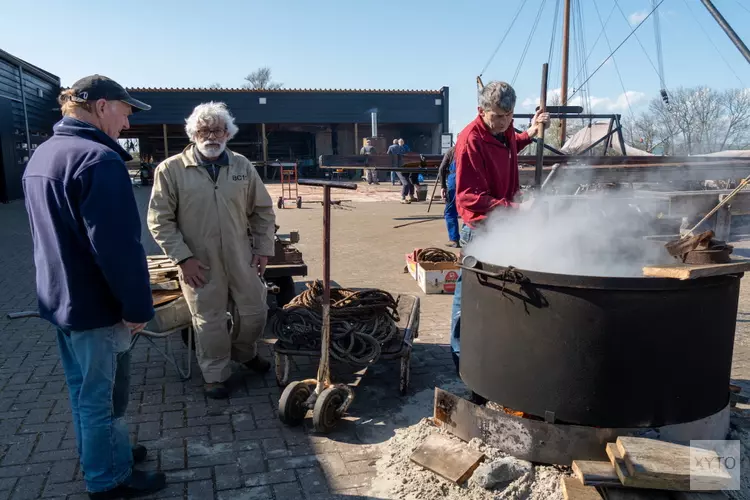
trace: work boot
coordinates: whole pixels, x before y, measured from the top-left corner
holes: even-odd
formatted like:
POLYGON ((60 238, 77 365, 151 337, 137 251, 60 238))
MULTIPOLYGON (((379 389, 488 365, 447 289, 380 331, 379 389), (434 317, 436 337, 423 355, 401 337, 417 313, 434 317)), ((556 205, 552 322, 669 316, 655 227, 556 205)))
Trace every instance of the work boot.
POLYGON ((207 397, 214 399, 224 399, 229 396, 229 392, 225 384, 221 382, 217 383, 204 383, 204 391, 207 397))
POLYGON ((446 247, 455 248, 461 248, 460 242, 456 241, 451 241, 446 244, 446 247))
POLYGON ((401 200, 402 205, 403 204, 409 204, 412 202, 409 199, 403 198, 401 200))
POLYGON ((164 473, 160 472, 152 472, 133 470, 130 476, 122 483, 113 489, 101 492, 89 493, 89 498, 93 500, 101 500, 118 499, 123 497, 127 498, 131 498, 150 494, 165 488, 166 484, 166 477, 164 473))
POLYGON ((254 371, 258 373, 264 373, 268 371, 271 367, 271 363, 258 355, 257 355, 252 359, 242 364, 248 369, 254 371))
POLYGON ((137 444, 132 446, 132 455, 134 463, 140 463, 144 461, 147 457, 147 448, 141 444, 137 444))

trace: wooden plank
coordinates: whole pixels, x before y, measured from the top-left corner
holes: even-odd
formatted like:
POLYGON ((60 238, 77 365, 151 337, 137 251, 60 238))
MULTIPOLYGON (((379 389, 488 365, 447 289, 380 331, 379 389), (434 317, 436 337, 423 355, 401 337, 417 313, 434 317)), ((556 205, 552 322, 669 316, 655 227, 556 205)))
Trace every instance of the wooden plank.
POLYGON ((563 476, 561 479, 561 484, 563 495, 565 500, 602 500, 602 496, 598 492, 596 488, 592 486, 585 486, 576 479, 571 477, 563 476))
POLYGON ((689 265, 678 263, 662 266, 647 266, 643 268, 643 275, 647 277, 670 278, 683 280, 726 275, 742 273, 750 271, 750 260, 740 260, 738 259, 730 263, 723 264, 689 265))
POLYGON ((618 452, 623 459, 629 477, 641 484, 646 484, 654 488, 681 491, 691 491, 697 482, 704 489, 719 489, 731 486, 732 476, 720 467, 691 468, 691 463, 719 463, 719 457, 715 451, 666 442, 653 439, 623 436, 617 439, 616 443, 618 452))
POLYGON ((410 457, 412 461, 459 485, 464 483, 472 474, 484 458, 482 453, 471 449, 464 443, 443 434, 435 434, 429 436, 418 447, 410 457))
POLYGON ((572 470, 576 476, 583 485, 598 486, 604 486, 611 485, 620 486, 621 482, 614 468, 610 462, 604 461, 575 460, 572 466, 572 470))
POLYGON ((652 487, 650 482, 633 478, 630 475, 623 459, 615 443, 607 443, 606 448, 606 452, 617 475, 620 480, 622 486, 633 488, 643 488, 648 489, 652 487))
POLYGON ((163 305, 182 296, 182 292, 178 290, 177 291, 169 290, 153 290, 152 293, 153 303, 154 307, 159 307, 157 306, 163 305))
POLYGON ((151 284, 151 290, 179 290, 180 286, 177 281, 169 280, 171 281, 153 282, 151 284))

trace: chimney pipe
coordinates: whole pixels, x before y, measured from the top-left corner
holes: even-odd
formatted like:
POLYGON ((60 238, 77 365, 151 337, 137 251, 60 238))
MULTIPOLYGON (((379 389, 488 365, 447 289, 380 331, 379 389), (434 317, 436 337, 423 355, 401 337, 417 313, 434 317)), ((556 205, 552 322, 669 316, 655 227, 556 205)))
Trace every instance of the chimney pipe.
POLYGON ((375 111, 371 112, 371 126, 372 130, 371 134, 373 138, 378 136, 377 125, 377 113, 378 112, 375 111))

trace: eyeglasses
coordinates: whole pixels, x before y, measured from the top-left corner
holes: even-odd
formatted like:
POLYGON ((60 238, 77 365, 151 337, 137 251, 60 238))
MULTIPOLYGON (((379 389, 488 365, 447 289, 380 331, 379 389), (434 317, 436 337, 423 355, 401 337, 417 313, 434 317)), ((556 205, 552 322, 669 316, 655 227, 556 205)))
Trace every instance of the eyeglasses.
POLYGON ((207 138, 212 135, 217 138, 223 137, 226 133, 226 129, 197 129, 197 133, 200 137, 207 138))

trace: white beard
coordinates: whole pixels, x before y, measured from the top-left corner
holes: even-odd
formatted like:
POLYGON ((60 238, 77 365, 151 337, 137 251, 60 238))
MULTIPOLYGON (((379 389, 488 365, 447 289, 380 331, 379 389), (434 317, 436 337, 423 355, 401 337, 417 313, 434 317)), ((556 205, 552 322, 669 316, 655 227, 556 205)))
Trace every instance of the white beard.
POLYGON ((224 151, 226 147, 226 142, 210 142, 197 142, 196 145, 199 151, 204 157, 209 158, 216 158, 220 156, 224 151))

